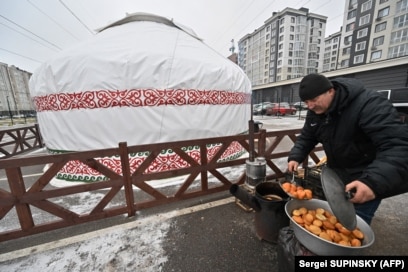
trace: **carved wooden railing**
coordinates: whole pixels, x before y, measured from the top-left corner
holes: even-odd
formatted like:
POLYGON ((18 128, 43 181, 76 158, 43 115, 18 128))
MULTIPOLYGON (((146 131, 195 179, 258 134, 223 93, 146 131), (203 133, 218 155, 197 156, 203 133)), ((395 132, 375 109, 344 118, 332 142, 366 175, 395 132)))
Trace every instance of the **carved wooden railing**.
POLYGON ((42 139, 39 130, 38 123, 33 125, 23 126, 4 129, 0 129, 0 157, 5 158, 11 157, 16 155, 36 149, 43 146, 42 139))
MULTIPOLYGON (((245 180, 245 166, 248 155, 227 161, 220 159, 229 146, 238 144, 254 157, 263 156, 267 161, 267 180, 282 178, 285 170, 277 164, 277 160, 285 160, 300 129, 272 132, 261 131, 250 138, 248 134, 233 136, 133 146, 121 143, 115 148, 52 155, 48 154, 0 159, 0 171, 4 171, 7 181, 0 183, 0 219, 2 227, 0 231, 0 242, 38 233, 119 215, 135 216, 137 210, 228 190, 232 184, 242 184, 245 180), (107 180, 94 182, 72 182, 68 185, 55 186, 52 181, 67 162, 78 160, 105 176, 107 180), (159 154, 170 149, 185 161, 185 167, 161 172, 151 172, 147 171, 159 154), (27 167, 47 165, 49 167, 42 174, 33 180, 32 176, 27 177, 23 175, 27 167), (89 203, 85 204, 87 211, 79 210, 68 203, 80 203, 86 202, 82 196, 85 192, 89 196, 90 192, 95 203, 90 207, 89 203), (148 154, 144 161, 135 167, 130 165, 129 154, 135 153, 148 154), (180 177, 180 183, 163 189, 158 185, 164 178, 180 177), (104 164, 98 158, 120 156, 120 166, 104 164), (200 148, 200 159, 191 157, 185 150, 192 146, 200 148), (217 144, 221 147, 210 158, 207 153, 207 146, 217 144), (231 177, 223 171, 228 167, 234 171, 235 177, 231 177), (255 151, 249 152, 252 142, 255 142, 255 151)), ((319 159, 315 152, 322 149, 317 149, 310 154, 313 161, 318 163, 319 159)))

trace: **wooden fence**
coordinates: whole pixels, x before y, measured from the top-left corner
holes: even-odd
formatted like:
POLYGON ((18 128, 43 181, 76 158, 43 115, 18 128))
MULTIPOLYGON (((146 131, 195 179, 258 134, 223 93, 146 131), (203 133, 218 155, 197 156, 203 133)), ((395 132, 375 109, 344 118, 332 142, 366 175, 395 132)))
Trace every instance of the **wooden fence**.
MULTIPOLYGON (((283 178, 285 169, 279 166, 279 162, 286 161, 290 149, 300 131, 300 129, 270 132, 263 130, 259 132, 233 136, 133 146, 127 146, 127 143, 119 143, 117 148, 68 153, 55 155, 43 154, 6 158, 0 160, 0 171, 4 171, 7 181, 0 184, 0 223, 3 227, 0 231, 0 241, 4 241, 105 218, 120 215, 135 216, 137 211, 151 207, 228 190, 232 184, 243 184, 246 178, 245 171, 246 160, 260 156, 265 157, 267 164, 267 180, 283 178), (106 177, 104 181, 90 182, 72 182, 61 187, 52 185, 52 181, 62 167, 70 161, 79 161, 106 177), (155 162, 158 155, 169 149, 176 153, 184 162, 185 167, 168 171, 152 172, 147 171, 155 162), (220 159, 229 146, 238 144, 249 153, 245 156, 226 161, 220 159), (34 180, 23 175, 27 168, 47 164, 46 170, 34 180), (148 154, 141 164, 130 167, 129 156, 136 153, 148 154), (120 167, 102 163, 98 158, 120 156, 120 167), (178 177, 182 180, 176 185, 162 187, 157 185, 163 180, 178 177), (199 147, 201 159, 191 157, 186 151, 190 146, 199 147), (216 153, 209 157, 207 153, 207 147, 215 144, 220 146, 216 153), (77 205, 86 202, 86 207, 79 209, 77 205), (233 178, 227 173, 234 173, 233 178), (91 192, 92 202, 88 197, 91 192)), ((320 160, 316 153, 322 149, 318 148, 309 155, 315 163, 320 160)), ((43 146, 38 138, 37 142, 38 146, 43 146)))
POLYGON ((23 126, 14 128, 0 129, 0 152, 3 158, 6 158, 14 156, 43 146, 42 139, 39 130, 38 123, 33 125, 23 126))

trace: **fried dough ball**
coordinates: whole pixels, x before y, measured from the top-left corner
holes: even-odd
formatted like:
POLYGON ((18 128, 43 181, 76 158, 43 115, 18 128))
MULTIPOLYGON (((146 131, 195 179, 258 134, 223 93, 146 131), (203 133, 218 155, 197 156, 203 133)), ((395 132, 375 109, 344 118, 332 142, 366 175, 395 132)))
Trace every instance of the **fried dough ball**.
POLYGON ((309 226, 309 228, 310 232, 311 232, 316 235, 318 235, 323 231, 319 228, 321 227, 316 226, 312 224, 312 225, 309 226))
POLYGON ((322 214, 323 215, 325 211, 323 208, 317 208, 316 210, 316 214, 322 214))
POLYGON ((327 232, 322 231, 319 235, 319 237, 328 241, 332 242, 332 240, 330 236, 327 232))
POLYGON ((305 223, 304 222, 302 218, 302 217, 294 215, 293 214, 292 218, 295 222, 301 225, 305 223))
POLYGON ((351 231, 344 227, 341 223, 337 222, 335 225, 336 229, 341 233, 342 233, 346 235, 350 235, 351 233, 351 231))
POLYGON ((300 210, 298 209, 296 209, 292 211, 292 215, 296 216, 300 216, 301 214, 300 210))
POLYGON ((361 241, 359 239, 355 238, 350 241, 351 246, 356 247, 362 246, 361 245, 361 241))
POLYGON ((314 219, 316 220, 313 220, 312 224, 316 226, 321 227, 323 224, 324 223, 320 220, 318 219, 314 219))
POLYGON ((303 215, 307 213, 308 211, 305 207, 301 207, 299 210, 300 214, 303 215))
POLYGON ((356 238, 361 240, 364 239, 364 235, 363 232, 356 228, 356 229, 352 231, 352 233, 356 238))
POLYGON ((326 229, 335 230, 335 225, 332 224, 329 220, 325 220, 324 222, 323 220, 323 227, 326 229))
POLYGON ((308 213, 304 215, 304 220, 306 224, 306 222, 310 224, 313 222, 314 218, 314 216, 310 213, 308 213))
POLYGON ((316 218, 322 221, 323 221, 327 220, 326 216, 324 214, 316 213, 316 218))
POLYGON ((342 238, 340 234, 341 233, 339 233, 335 230, 326 230, 326 231, 329 235, 333 242, 334 241, 336 243, 337 243, 342 240, 342 238))
POLYGON ((342 240, 337 243, 344 246, 351 246, 351 245, 349 241, 342 240))

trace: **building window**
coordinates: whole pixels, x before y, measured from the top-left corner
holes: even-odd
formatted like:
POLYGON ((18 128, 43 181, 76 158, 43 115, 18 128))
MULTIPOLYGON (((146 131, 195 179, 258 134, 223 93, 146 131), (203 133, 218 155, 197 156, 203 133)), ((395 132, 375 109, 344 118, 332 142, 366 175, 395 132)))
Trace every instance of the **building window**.
POLYGON ((348 20, 356 17, 357 10, 355 9, 350 11, 349 11, 347 15, 347 18, 348 20))
POLYGON ((359 30, 357 33, 357 38, 361 38, 367 36, 368 32, 368 28, 366 28, 359 30))
POLYGON ((408 40, 408 30, 407 28, 405 29, 399 30, 391 33, 391 44, 393 44, 403 42, 408 40))
POLYGON ((384 23, 377 24, 375 27, 375 32, 377 32, 375 33, 380 32, 386 29, 386 22, 382 22, 384 23))
POLYGON ((372 8, 372 0, 369 0, 365 2, 361 5, 361 11, 362 13, 372 8))
POLYGON ((276 37, 276 30, 272 30, 274 31, 271 31, 271 36, 272 38, 276 37))
POLYGON ((294 39, 294 35, 292 33, 289 37, 289 38, 292 42, 294 39))
POLYGON ((354 30, 355 24, 355 22, 353 22, 346 25, 346 32, 348 32, 354 30))
POLYGON ((352 35, 350 35, 344 38, 344 43, 345 45, 349 45, 351 43, 352 39, 352 35))
POLYGON ((349 60, 348 59, 346 60, 342 60, 341 63, 341 67, 344 67, 342 68, 347 67, 349 66, 349 60))
POLYGON ((279 33, 283 33, 284 31, 284 27, 280 27, 279 32, 279 33))
POLYGON ((379 46, 383 44, 384 42, 384 36, 380 36, 382 37, 378 37, 374 39, 373 40, 373 46, 379 46))
POLYGON ((408 24, 408 14, 405 14, 394 18, 394 28, 398 28, 407 26, 408 24))
POLYGON ((366 46, 366 41, 361 42, 357 43, 356 42, 355 51, 358 51, 365 50, 366 46))
POLYGON ((343 48, 342 53, 342 55, 349 55, 351 50, 350 47, 346 47, 348 48, 343 48))
POLYGON ((361 17, 359 21, 359 25, 361 26, 367 24, 371 23, 370 22, 370 14, 368 14, 366 15, 361 17))
POLYGON ((389 15, 389 10, 391 9, 388 7, 385 8, 378 11, 378 14, 377 18, 381 18, 389 15))
POLYGON ((294 26, 290 26, 290 32, 294 32, 295 28, 294 26))
POLYGON ((400 0, 402 1, 398 1, 396 7, 396 14, 403 13, 407 12, 408 10, 408 1, 406 0, 400 0))
POLYGON ((380 4, 382 4, 388 2, 388 0, 380 0, 380 4))
POLYGON ((372 52, 371 55, 371 60, 376 60, 381 58, 382 52, 381 50, 377 50, 379 51, 372 52))
POLYGON ((402 44, 404 45, 393 46, 395 47, 390 47, 388 55, 388 58, 394 58, 398 57, 407 56, 408 54, 408 44, 402 44))
POLYGON ((283 25, 285 21, 285 18, 281 18, 280 21, 280 25, 283 25))
POLYGON ((364 54, 359 54, 361 55, 356 55, 354 58, 354 64, 364 63, 363 62, 364 58, 364 54))

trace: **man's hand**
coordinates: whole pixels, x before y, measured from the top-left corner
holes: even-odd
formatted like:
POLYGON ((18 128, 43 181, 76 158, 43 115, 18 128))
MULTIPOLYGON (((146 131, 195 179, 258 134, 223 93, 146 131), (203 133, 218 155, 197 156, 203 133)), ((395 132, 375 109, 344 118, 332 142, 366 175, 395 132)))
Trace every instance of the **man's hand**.
POLYGON ((371 188, 369 187, 364 183, 358 180, 355 180, 346 185, 345 189, 346 191, 350 191, 353 189, 355 189, 354 197, 349 200, 353 203, 363 203, 374 199, 375 195, 371 188))
POLYGON ((288 171, 291 172, 297 171, 299 164, 297 161, 289 161, 288 164, 288 171))

